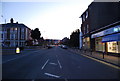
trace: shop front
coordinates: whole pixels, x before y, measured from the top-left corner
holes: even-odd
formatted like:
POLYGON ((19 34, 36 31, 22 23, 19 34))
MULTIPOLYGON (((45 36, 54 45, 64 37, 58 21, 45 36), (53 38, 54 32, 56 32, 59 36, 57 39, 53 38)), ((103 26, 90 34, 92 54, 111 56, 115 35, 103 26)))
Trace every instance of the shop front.
POLYGON ((117 25, 117 26, 104 30, 91 35, 91 38, 94 39, 95 39, 95 51, 106 52, 108 54, 118 54, 116 55, 120 54, 120 25, 117 25))
POLYGON ((120 33, 116 33, 118 34, 114 34, 106 36, 103 37, 102 40, 103 43, 106 43, 107 47, 107 52, 116 53, 120 53, 120 33))

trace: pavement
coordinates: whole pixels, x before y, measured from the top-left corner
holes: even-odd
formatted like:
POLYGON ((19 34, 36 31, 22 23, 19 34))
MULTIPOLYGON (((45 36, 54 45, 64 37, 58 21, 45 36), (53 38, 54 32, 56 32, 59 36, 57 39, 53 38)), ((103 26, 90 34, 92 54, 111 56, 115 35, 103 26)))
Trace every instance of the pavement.
POLYGON ((92 52, 86 51, 87 52, 77 49, 69 49, 69 50, 78 54, 85 55, 99 60, 102 61, 109 63, 116 66, 120 67, 120 57, 119 57, 108 55, 105 54, 104 57, 102 53, 94 52, 90 53, 92 52))
POLYGON ((6 55, 3 57, 2 70, 2 75, 3 81, 7 79, 7 80, 18 81, 54 81, 52 80, 57 81, 119 81, 119 72, 120 70, 107 65, 105 63, 101 63, 97 61, 90 59, 80 54, 77 54, 73 52, 69 51, 69 49, 63 49, 59 47, 53 47, 55 48, 47 49, 40 49, 27 52, 27 51, 14 57, 14 55, 6 55), (12 58, 7 58, 10 56, 12 58), (99 79, 101 80, 98 80, 99 79))

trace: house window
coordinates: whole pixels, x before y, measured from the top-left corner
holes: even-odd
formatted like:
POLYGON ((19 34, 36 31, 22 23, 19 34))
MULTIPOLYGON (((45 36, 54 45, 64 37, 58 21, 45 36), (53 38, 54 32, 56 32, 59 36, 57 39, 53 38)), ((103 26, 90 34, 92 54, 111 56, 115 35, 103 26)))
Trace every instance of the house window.
POLYGON ((15 30, 12 28, 10 28, 10 32, 13 32, 15 30))
POLYGON ((15 31, 17 31, 17 28, 14 28, 15 31))
POLYGON ((10 34, 10 39, 14 39, 14 34, 10 34))
POLYGON ((24 32, 25 31, 23 27, 21 30, 21 32, 24 32))
POLYGON ((87 25, 87 33, 89 33, 89 25, 87 25))
POLYGON ((4 39, 7 39, 7 35, 8 34, 4 33, 4 39))
POLYGON ((3 31, 7 31, 5 27, 3 30, 3 31))
POLYGON ((85 21, 85 15, 83 15, 83 21, 85 21))
POLYGON ((1 34, 1 38, 3 38, 3 34, 1 34))
POLYGON ((13 31, 13 28, 10 28, 11 31, 13 31))
POLYGON ((84 34, 86 34, 86 30, 84 26, 84 34))
POLYGON ((17 39, 17 34, 15 34, 15 39, 17 39))
POLYGON ((86 18, 88 18, 88 11, 86 11, 86 18))
POLYGON ((25 38, 24 34, 21 34, 21 39, 24 39, 25 38))

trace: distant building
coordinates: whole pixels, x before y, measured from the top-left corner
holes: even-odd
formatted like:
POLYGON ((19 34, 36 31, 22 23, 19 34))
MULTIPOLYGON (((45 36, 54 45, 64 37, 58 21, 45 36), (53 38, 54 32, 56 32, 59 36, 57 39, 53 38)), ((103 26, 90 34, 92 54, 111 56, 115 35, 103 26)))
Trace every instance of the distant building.
POLYGON ((45 39, 46 44, 49 45, 58 45, 60 42, 60 40, 56 39, 45 39))
POLYGON ((118 31, 119 30, 119 24, 120 24, 120 15, 119 15, 120 14, 120 2, 93 2, 88 6, 88 9, 86 9, 86 11, 81 16, 80 18, 82 18, 81 30, 83 34, 82 38, 83 38, 83 47, 84 49, 92 49, 93 51, 106 52, 110 54, 114 54, 115 55, 117 53, 117 54, 120 53, 119 49, 120 50, 120 46, 119 45, 120 45, 119 41, 120 42, 120 40, 119 39, 116 39, 117 37, 120 36, 119 33, 120 31, 118 31), (110 39, 116 39, 116 40, 112 41, 110 39), (113 35, 116 36, 116 38, 113 37, 113 35), (118 33, 117 35, 115 35, 115 33, 118 33), (118 31, 118 32, 115 32, 115 31, 118 31), (110 35, 111 35, 111 38, 110 38, 110 35), (107 35, 109 35, 107 36, 107 35), (108 32, 109 32, 109 33, 108 32), (108 39, 109 39, 109 40, 108 39), (104 40, 104 41, 103 41, 104 40), (106 40, 106 41, 105 41, 106 40))
POLYGON ((25 42, 30 39, 31 39, 30 35, 31 29, 26 26, 23 24, 19 24, 17 21, 15 24, 13 18, 11 18, 10 23, 0 25, 1 26, 0 30, 1 29, 0 31, 1 35, 1 40, 0 41, 2 45, 2 46, 7 47, 24 46, 25 46, 25 42))

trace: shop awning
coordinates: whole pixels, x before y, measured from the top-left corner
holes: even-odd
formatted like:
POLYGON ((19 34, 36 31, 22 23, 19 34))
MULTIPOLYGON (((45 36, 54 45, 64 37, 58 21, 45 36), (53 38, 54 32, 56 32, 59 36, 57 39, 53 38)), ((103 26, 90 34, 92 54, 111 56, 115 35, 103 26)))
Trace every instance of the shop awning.
POLYGON ((120 33, 116 33, 118 34, 114 34, 106 36, 102 38, 102 42, 109 42, 116 41, 120 41, 120 33))

